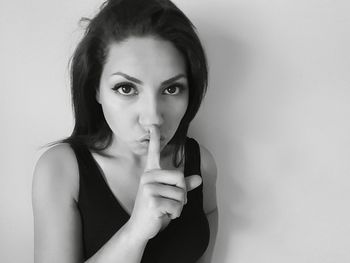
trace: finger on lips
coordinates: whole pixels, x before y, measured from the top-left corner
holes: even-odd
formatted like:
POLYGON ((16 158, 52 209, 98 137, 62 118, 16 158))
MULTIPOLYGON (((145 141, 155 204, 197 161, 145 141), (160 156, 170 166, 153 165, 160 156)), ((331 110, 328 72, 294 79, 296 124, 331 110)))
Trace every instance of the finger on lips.
POLYGON ((150 139, 149 143, 147 161, 145 170, 147 171, 156 169, 160 169, 160 132, 158 127, 156 126, 151 126, 149 131, 150 133, 150 139))
MULTIPOLYGON (((158 188, 160 196, 164 197, 171 200, 181 202, 185 204, 187 203, 187 192, 192 190, 196 188, 202 184, 202 178, 198 175, 192 175, 185 178, 183 174, 178 171, 167 171, 167 173, 161 172, 153 171, 151 176, 148 180, 159 183, 165 185, 158 188), (181 195, 184 196, 184 200, 182 200, 181 195), (178 192, 173 190, 177 188, 178 192), (180 190, 183 193, 179 194, 180 190)), ((160 161, 160 132, 158 126, 151 126, 149 130, 150 136, 147 159, 146 163, 145 172, 153 170, 161 170, 160 161)))

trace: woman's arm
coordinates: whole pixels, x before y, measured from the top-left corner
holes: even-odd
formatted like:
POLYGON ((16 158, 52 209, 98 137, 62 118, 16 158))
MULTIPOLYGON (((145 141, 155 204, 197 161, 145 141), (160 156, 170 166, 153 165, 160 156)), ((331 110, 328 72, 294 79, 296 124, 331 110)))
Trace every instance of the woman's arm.
POLYGON ((215 245, 217 232, 218 230, 218 210, 216 207, 213 211, 206 214, 209 223, 210 229, 210 239, 209 244, 207 249, 200 259, 199 259, 198 263, 211 263, 212 261, 213 253, 215 245))
MULTIPOLYGON (((48 263, 62 262, 69 263, 78 263, 83 262, 81 222, 79 213, 76 202, 78 194, 79 184, 79 175, 77 163, 75 155, 71 148, 67 145, 62 144, 53 147, 48 150, 39 158, 34 169, 32 201, 33 202, 34 224, 34 253, 35 263, 48 263)), ((93 256, 85 262, 92 263, 125 262, 140 262, 147 241, 137 241, 126 224, 93 256)))
POLYGON ((216 164, 214 159, 211 153, 204 147, 200 145, 201 159, 201 170, 203 181, 203 204, 205 213, 206 213, 209 224, 210 230, 210 239, 209 244, 207 249, 203 255, 197 263, 208 263, 212 262, 212 258, 215 245, 218 228, 218 213, 216 195, 216 191, 217 169, 216 164))

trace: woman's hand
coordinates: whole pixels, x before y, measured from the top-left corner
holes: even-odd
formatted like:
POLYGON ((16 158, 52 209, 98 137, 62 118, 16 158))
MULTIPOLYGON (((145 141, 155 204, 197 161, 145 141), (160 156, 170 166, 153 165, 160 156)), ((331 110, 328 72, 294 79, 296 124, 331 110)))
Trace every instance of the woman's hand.
POLYGON ((146 168, 140 179, 139 187, 134 206, 128 225, 135 238, 142 240, 148 240, 154 237, 159 231, 167 226, 171 220, 180 216, 184 205, 187 201, 187 192, 192 190, 197 187, 203 182, 199 175, 194 175, 184 178, 184 174, 180 171, 174 170, 162 170, 160 166, 160 136, 158 127, 152 127, 150 133, 150 138, 146 168))

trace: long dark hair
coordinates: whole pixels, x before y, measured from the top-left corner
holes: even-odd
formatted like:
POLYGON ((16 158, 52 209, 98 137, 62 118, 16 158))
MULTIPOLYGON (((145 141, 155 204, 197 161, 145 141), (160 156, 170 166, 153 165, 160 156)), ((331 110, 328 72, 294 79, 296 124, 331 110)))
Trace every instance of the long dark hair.
POLYGON ((174 145, 173 162, 177 168, 181 163, 184 155, 178 160, 179 153, 183 153, 184 146, 189 126, 198 111, 206 92, 208 81, 208 69, 206 55, 199 39, 195 31, 195 27, 182 11, 169 0, 110 0, 103 3, 98 14, 92 19, 83 18, 88 24, 83 37, 79 43, 70 61, 70 69, 72 104, 75 120, 74 130, 70 136, 64 139, 50 143, 49 146, 59 143, 80 143, 85 145, 95 152, 101 153, 112 143, 112 132, 105 119, 101 106, 96 100, 96 92, 99 87, 100 76, 108 54, 109 43, 120 42, 131 36, 155 36, 171 42, 185 58, 189 87, 189 100, 187 110, 169 144, 174 145))

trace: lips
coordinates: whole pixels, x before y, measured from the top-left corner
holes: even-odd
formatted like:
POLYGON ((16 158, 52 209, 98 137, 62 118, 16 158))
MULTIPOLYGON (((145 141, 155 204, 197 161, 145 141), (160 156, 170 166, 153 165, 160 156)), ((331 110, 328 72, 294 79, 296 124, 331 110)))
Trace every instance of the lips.
POLYGON ((150 135, 146 135, 142 137, 138 140, 142 142, 143 141, 149 141, 150 139, 150 135))
MULTIPOLYGON (((141 142, 148 141, 149 143, 150 139, 150 135, 148 134, 143 136, 138 140, 141 142)), ((160 141, 163 141, 165 139, 164 136, 161 136, 160 139, 160 141)))

